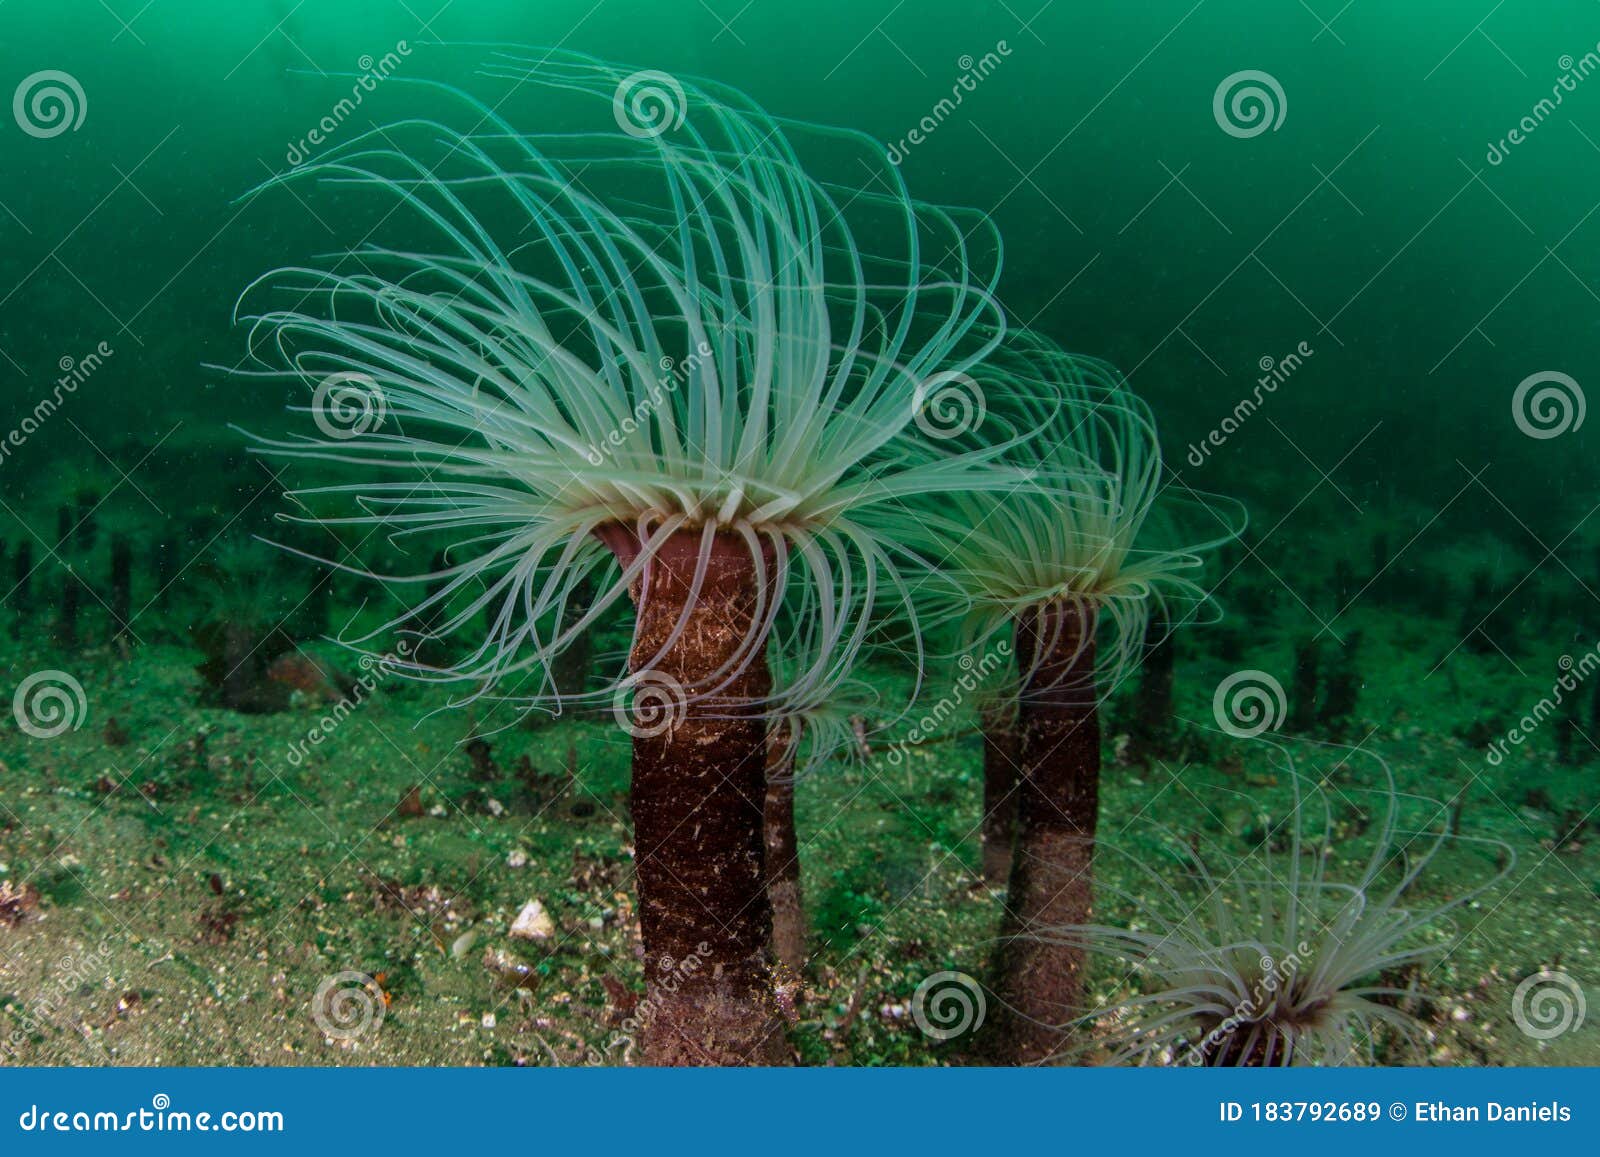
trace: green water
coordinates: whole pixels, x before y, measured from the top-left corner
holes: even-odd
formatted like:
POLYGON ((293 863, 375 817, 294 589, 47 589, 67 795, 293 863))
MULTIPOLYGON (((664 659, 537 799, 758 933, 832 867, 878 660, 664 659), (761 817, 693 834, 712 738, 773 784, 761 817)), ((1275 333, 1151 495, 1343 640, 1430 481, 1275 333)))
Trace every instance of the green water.
MULTIPOLYGON (((334 770, 274 780, 276 829, 237 847, 217 827, 263 783, 240 770, 305 735, 305 719, 226 713, 196 693, 194 623, 224 598, 181 584, 159 604, 147 547, 170 541, 189 580, 239 585, 216 552, 270 526, 283 484, 244 452, 235 425, 273 436, 304 428, 284 389, 228 375, 245 354, 233 302, 256 276, 358 244, 342 195, 245 197, 258 183, 362 132, 430 109, 408 78, 474 86, 478 44, 552 46, 738 87, 778 116, 856 129, 883 143, 918 199, 979 209, 1004 238, 1003 301, 1013 318, 1122 368, 1156 412, 1173 485, 1238 497, 1252 526, 1212 575, 1225 621, 1180 643, 1179 714, 1210 723, 1212 690, 1232 670, 1266 670, 1291 690, 1308 639, 1359 684, 1359 706, 1317 735, 1383 753, 1406 790, 1470 800, 1466 822, 1523 854, 1511 886, 1538 900, 1500 910, 1450 981, 1465 992, 1490 973, 1513 981, 1594 937, 1600 870, 1591 824, 1600 744, 1597 698, 1487 758, 1600 630, 1600 486, 1586 395, 1600 375, 1600 10, 1587 0, 1355 0, 1150 0, 1137 4, 892 0, 600 0, 237 0, 0 0, 0 99, 0 193, 0 515, 12 679, 45 667, 79 672, 95 705, 92 725, 42 754, 7 724, 0 859, 47 882, 61 935, 91 939, 111 927, 96 904, 176 862, 194 866, 137 929, 145 944, 204 907, 207 873, 242 879, 273 953, 308 953, 287 983, 263 974, 246 983, 304 994, 326 970, 392 961, 414 994, 442 992, 475 1017, 506 1002, 451 972, 443 917, 374 932, 368 897, 343 949, 320 914, 271 939, 296 905, 338 908, 357 878, 338 850, 365 838, 426 766, 471 730, 410 689, 377 711, 406 737, 404 762, 368 734, 334 770), (84 543, 61 518, 88 491, 101 526, 136 537, 136 644, 108 639, 107 540, 84 543), (102 808, 97 776, 144 783, 172 807, 157 820, 124 799, 102 808), (1227 80, 1244 71, 1271 100, 1270 127, 1229 108, 1227 80), (42 83, 68 92, 70 128, 25 103, 42 83), (83 580, 79 638, 60 638, 62 590, 83 580), (267 879, 309 855, 308 875, 280 895, 267 879), (173 754, 205 728, 220 728, 211 757, 173 754), (61 869, 61 830, 85 831, 75 864, 61 869), (353 77, 386 72, 348 109, 353 77), (108 717, 133 730, 132 747, 104 735, 108 717), (293 804, 328 808, 326 832, 293 804), (1542 386, 1557 391, 1543 418, 1531 405, 1542 386)), ((903 945, 965 968, 994 912, 962 906, 960 865, 925 883, 929 845, 974 866, 975 752, 955 743, 936 757, 926 785, 842 777, 802 806, 802 823, 831 824, 807 884, 852 976, 863 922, 885 929, 883 999, 904 999, 917 979, 903 945), (836 821, 865 792, 875 812, 836 821)), ((570 831, 499 829, 495 814, 478 829, 383 849, 373 870, 425 888, 419 849, 487 913, 516 912, 530 888, 483 872, 525 846, 562 864, 538 888, 565 888, 570 831)), ((579 750, 605 809, 621 809, 626 760, 614 744, 581 731, 505 742, 547 771, 579 750)), ((384 1046, 391 1061, 500 1062, 538 1052, 527 1042, 442 1047, 443 1022, 384 1046)), ((305 598, 307 574, 280 560, 234 598, 286 613, 305 598)), ((1502 1035, 1454 1047, 1453 1060, 1538 1062, 1493 992, 1502 1035)), ((878 1023, 855 1029, 852 1060, 926 1061, 926 1051, 878 1023)), ((274 1057, 279 1029, 219 1012, 237 1061, 274 1057)), ((1163 797, 1163 772, 1146 768, 1108 789, 1127 816, 1163 797)), ((182 936, 192 984, 230 950, 204 930, 182 936)), ((626 825, 603 814, 579 841, 598 856, 623 857, 626 825)), ((551 981, 596 1002, 601 962, 590 958, 551 981)), ((521 102, 530 131, 562 131, 563 106, 521 102)), ((149 1062, 176 1032, 161 1019, 126 1055, 149 1062)), ((19 992, 54 943, 8 954, 19 992)), ((611 904, 605 886, 571 885, 568 905, 611 904)), ((1557 1059, 1594 1063, 1592 1028, 1557 1059)), ((93 1061, 51 1037, 37 1059, 93 1061)), ((478 790, 460 763, 437 798, 478 790)), ((162 987, 124 961, 118 974, 129 989, 162 987)), ((1194 759, 1224 777, 1241 769, 1213 751, 1194 759)), ((334 607, 355 614, 364 597, 352 583, 334 607)), ((837 1058, 818 1031, 809 1059, 837 1058)))
MULTIPOLYGON (((555 45, 739 85, 772 111, 900 141, 960 83, 963 59, 1010 50, 903 165, 916 195, 989 211, 1008 242, 1006 302, 1072 348, 1115 360, 1157 406, 1174 451, 1203 438, 1253 385, 1261 358, 1280 358, 1304 341, 1317 353, 1258 421, 1193 475, 1196 485, 1238 491, 1281 469, 1296 496, 1319 477, 1295 445, 1366 509, 1400 493, 1436 510, 1486 460, 1496 465, 1484 481, 1517 497, 1581 500, 1584 432, 1546 444, 1524 439, 1508 423, 1510 390, 1537 370, 1579 371, 1596 337, 1594 187, 1596 98, 1584 82, 1497 166, 1485 157, 1567 75, 1560 58, 1582 58, 1600 38, 1587 4, 1535 1, 1483 18, 1450 1, 1347 6, 1326 30, 1306 7, 1232 0, 1144 4, 1113 13, 1098 5, 1052 3, 1027 22, 1026 7, 979 3, 720 4, 675 4, 505 4, 281 3, 125 5, 126 29, 97 1, 11 2, 0 15, 7 90, 40 68, 65 70, 81 83, 88 109, 81 128, 45 141, 9 131, 0 183, 5 295, 0 327, 8 399, 45 390, 56 363, 110 341, 117 365, 73 419, 88 433, 155 432, 168 418, 220 423, 256 413, 259 402, 196 367, 236 354, 227 309, 249 277, 340 242, 291 205, 238 206, 233 199, 275 170, 351 86, 321 77, 429 38, 555 45), (1246 68, 1271 73, 1286 97, 1281 126, 1246 140, 1219 131, 1211 99, 1221 79, 1246 68)), ((334 137, 392 118, 405 98, 378 89, 334 137)), ((22 455, 4 471, 8 492, 30 466, 22 455)))

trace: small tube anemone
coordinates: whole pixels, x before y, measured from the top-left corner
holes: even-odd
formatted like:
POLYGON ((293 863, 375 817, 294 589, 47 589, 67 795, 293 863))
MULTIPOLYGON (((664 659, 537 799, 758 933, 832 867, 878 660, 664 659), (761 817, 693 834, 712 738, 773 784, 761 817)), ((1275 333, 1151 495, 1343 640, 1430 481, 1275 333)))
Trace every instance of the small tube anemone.
POLYGON ((865 719, 880 706, 880 697, 870 684, 856 678, 828 684, 825 693, 814 686, 804 697, 784 693, 794 672, 807 670, 811 664, 804 652, 774 652, 770 658, 774 683, 773 707, 768 712, 766 775, 764 815, 767 893, 773 914, 772 951, 783 984, 794 985, 807 962, 809 930, 805 915, 801 874, 802 846, 795 821, 795 796, 798 782, 840 753, 853 758, 863 757, 866 731, 865 719))
MULTIPOLYGON (((1003 730, 986 745, 986 806, 993 806, 986 872, 998 876, 1008 843, 1003 810, 1015 796, 1018 836, 1010 874, 998 986, 1006 1008, 993 1029, 1006 1060, 1037 1063, 1059 1048, 1055 1027, 1079 1012, 1085 964, 1080 950, 1032 935, 1038 928, 1087 921, 1092 895, 1092 856, 1099 812, 1100 698, 1129 674, 1141 655, 1152 610, 1169 623, 1195 617, 1208 601, 1197 579, 1204 551, 1238 534, 1239 524, 1214 503, 1200 501, 1210 526, 1193 539, 1170 535, 1187 513, 1160 491, 1165 482, 1155 424, 1148 410, 1111 366, 1067 353, 1036 334, 1018 332, 977 371, 986 411, 1008 430, 1033 430, 1037 436, 1008 442, 1004 460, 1026 479, 1010 490, 977 492, 927 504, 919 545, 941 561, 946 588, 931 587, 930 602, 949 594, 973 654, 1013 636, 1016 664, 1015 746, 1003 730)), ((1012 717, 992 710, 988 722, 1004 729, 1012 717)))
MULTIPOLYGON (((1199 577, 1205 555, 1243 532, 1243 511, 1229 500, 1190 492, 1174 494, 1164 473, 1156 425, 1148 406, 1113 367, 1099 360, 1067 352, 1039 334, 1019 329, 974 374, 990 415, 1004 431, 1035 430, 1037 437, 1007 440, 1004 461, 1027 479, 1023 484, 942 497, 926 506, 917 545, 939 559, 947 587, 930 586, 926 599, 933 606, 945 595, 954 617, 963 617, 969 646, 980 648, 1041 608, 1074 607, 1094 619, 1095 630, 1083 638, 1098 651, 1087 672, 1077 663, 1072 670, 1092 677, 1091 695, 1109 694, 1137 664, 1152 612, 1174 625, 1195 619, 1212 605, 1199 577)), ((1022 684, 1035 682, 1036 671, 1021 670, 1022 684)), ((1038 659, 1057 651, 1052 637, 1038 659)))
POLYGON ((887 658, 889 653, 873 643, 856 654, 852 669, 824 682, 797 689, 796 682, 818 662, 812 648, 823 644, 805 625, 789 623, 791 612, 786 609, 780 619, 783 647, 773 647, 768 654, 774 690, 766 711, 770 733, 789 752, 786 761, 795 776, 804 777, 831 760, 859 757, 870 736, 893 725, 895 719, 886 717, 891 702, 876 685, 858 676, 860 672, 887 658))
POLYGON ((1335 810, 1322 786, 1297 771, 1287 749, 1274 744, 1291 788, 1288 810, 1253 851, 1239 857, 1200 847, 1164 828, 1157 833, 1161 853, 1121 851, 1141 885, 1111 892, 1127 911, 1128 927, 1094 924, 1049 929, 1040 934, 1108 961, 1135 983, 1137 995, 1081 1016, 1077 1026, 1112 1025, 1102 1038, 1086 1040, 1063 1055, 1110 1064, 1234 1066, 1340 1065, 1369 1062, 1384 1028, 1414 1046, 1423 1036, 1421 1025, 1396 1002, 1413 993, 1396 985, 1396 975, 1449 950, 1449 916, 1501 881, 1512 868, 1509 860, 1478 886, 1433 906, 1410 903, 1433 862, 1450 846, 1474 855, 1511 851, 1501 842, 1451 835, 1446 804, 1399 793, 1381 760, 1383 787, 1335 786, 1341 804, 1365 794, 1379 801, 1383 817, 1368 830, 1365 861, 1350 879, 1335 876, 1335 810))

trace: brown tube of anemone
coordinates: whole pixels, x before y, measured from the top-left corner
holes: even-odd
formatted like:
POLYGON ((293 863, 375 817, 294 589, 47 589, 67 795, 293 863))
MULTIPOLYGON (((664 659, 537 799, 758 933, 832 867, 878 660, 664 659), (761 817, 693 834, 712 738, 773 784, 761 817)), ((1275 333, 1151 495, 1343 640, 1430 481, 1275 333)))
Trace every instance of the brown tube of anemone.
POLYGON ((979 714, 983 736, 983 814, 981 828, 983 874, 987 885, 996 888, 1006 888, 1011 872, 1016 834, 1017 790, 1017 747, 1014 703, 999 702, 985 705, 979 714))
POLYGON ((787 728, 773 728, 768 741, 767 779, 764 812, 768 894, 773 916, 773 954, 786 979, 791 981, 801 973, 806 963, 807 930, 801 883, 799 853, 794 814, 795 790, 795 736, 787 728))
MULTIPOLYGON (((629 665, 640 677, 636 688, 631 796, 647 991, 641 1037, 647 1063, 657 1065, 765 1065, 785 1063, 789 1054, 773 992, 769 951, 771 915, 766 888, 763 818, 767 755, 764 704, 772 685, 762 646, 757 645, 760 569, 750 544, 737 534, 718 534, 708 540, 698 530, 675 532, 659 545, 632 590, 638 621, 629 665)), ((625 566, 638 554, 634 535, 612 527, 602 537, 625 566)))
POLYGON ((1097 824, 1101 750, 1095 680, 1094 611, 1081 605, 1036 608, 1017 623, 1017 645, 1024 686, 1018 703, 1018 749, 1021 774, 1018 792, 1018 839, 1004 919, 998 987, 1002 1005, 996 1031, 1001 1058, 1015 1064, 1036 1064, 1061 1051, 1067 1041, 1061 1029, 1084 1011, 1085 957, 1081 948, 1056 942, 1050 929, 1089 922, 1091 912, 1093 851, 1097 824))

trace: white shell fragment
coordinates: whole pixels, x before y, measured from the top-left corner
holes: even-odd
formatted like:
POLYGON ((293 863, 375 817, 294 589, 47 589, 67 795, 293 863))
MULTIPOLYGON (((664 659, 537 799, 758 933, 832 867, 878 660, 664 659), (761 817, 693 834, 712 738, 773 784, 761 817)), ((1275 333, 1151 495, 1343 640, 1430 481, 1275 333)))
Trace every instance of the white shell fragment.
POLYGON ((543 940, 552 937, 555 932, 554 922, 539 900, 531 900, 520 910, 508 933, 513 938, 531 940, 543 940))

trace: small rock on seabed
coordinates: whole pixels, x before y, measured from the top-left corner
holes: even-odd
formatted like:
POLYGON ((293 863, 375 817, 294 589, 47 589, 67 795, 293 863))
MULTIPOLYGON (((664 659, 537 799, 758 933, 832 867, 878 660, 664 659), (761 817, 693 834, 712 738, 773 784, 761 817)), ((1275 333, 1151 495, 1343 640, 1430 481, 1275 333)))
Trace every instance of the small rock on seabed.
POLYGON ((529 940, 544 940, 554 935, 555 929, 552 919, 539 900, 531 900, 519 912, 509 931, 509 935, 514 938, 529 940))

